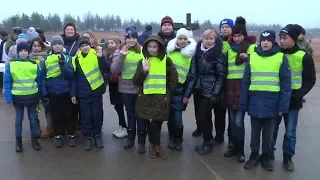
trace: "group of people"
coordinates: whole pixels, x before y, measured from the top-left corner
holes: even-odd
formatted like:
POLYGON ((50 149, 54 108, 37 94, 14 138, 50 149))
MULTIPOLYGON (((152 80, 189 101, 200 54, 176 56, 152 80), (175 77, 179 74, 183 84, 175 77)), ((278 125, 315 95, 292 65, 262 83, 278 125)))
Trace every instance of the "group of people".
MULTIPOLYGON (((299 111, 302 107, 303 97, 312 89, 316 80, 314 63, 311 52, 299 46, 299 41, 306 33, 300 25, 288 24, 279 33, 280 44, 276 42, 277 33, 271 30, 266 30, 261 33, 258 44, 255 37, 247 34, 246 21, 243 17, 237 17, 235 22, 231 19, 223 19, 220 23, 220 33, 213 29, 207 29, 203 33, 200 41, 194 40, 191 31, 181 27, 175 34, 172 17, 166 16, 161 20, 161 31, 157 34, 140 38, 134 25, 126 28, 124 42, 115 36, 107 38, 107 49, 102 49, 91 31, 84 32, 81 36, 76 33, 76 27, 72 24, 65 25, 63 36, 53 36, 49 44, 37 36, 28 41, 17 41, 25 36, 19 32, 13 31, 16 42, 16 56, 7 61, 4 81, 5 97, 8 104, 12 103, 16 111, 16 151, 20 153, 23 149, 21 136, 24 106, 28 109, 33 149, 41 149, 38 139, 39 134, 42 138, 55 137, 55 147, 62 147, 66 134, 68 138, 68 144, 72 147, 76 146, 76 130, 80 126, 84 141, 84 150, 90 150, 94 147, 103 148, 101 133, 103 121, 103 96, 109 84, 110 101, 119 116, 119 128, 112 133, 117 138, 126 138, 124 148, 128 149, 134 146, 136 136, 138 140, 138 154, 146 153, 146 136, 149 141, 149 157, 166 159, 160 140, 161 127, 164 121, 168 121, 169 143, 167 148, 179 151, 183 150, 183 120, 182 116, 192 95, 195 109, 196 129, 192 134, 195 138, 202 135, 204 143, 194 148, 198 154, 207 154, 213 151, 214 145, 223 143, 226 123, 226 115, 228 111, 228 130, 229 142, 225 157, 236 157, 238 162, 245 162, 244 167, 248 169, 261 163, 266 170, 273 170, 274 151, 280 122, 284 119, 286 129, 283 144, 283 165, 286 170, 293 171, 294 167, 291 157, 295 155, 296 133, 299 111), (246 162, 244 150, 245 140, 244 118, 246 113, 251 117, 251 154, 246 162), (40 134, 37 111, 40 99, 45 110, 48 125, 46 131, 40 134), (212 108, 215 116, 214 121, 216 133, 213 138, 212 108), (262 130, 262 153, 260 156, 260 140, 262 130), (124 113, 124 106, 126 111, 126 119, 124 113)), ((30 33, 36 31, 29 28, 30 33)))

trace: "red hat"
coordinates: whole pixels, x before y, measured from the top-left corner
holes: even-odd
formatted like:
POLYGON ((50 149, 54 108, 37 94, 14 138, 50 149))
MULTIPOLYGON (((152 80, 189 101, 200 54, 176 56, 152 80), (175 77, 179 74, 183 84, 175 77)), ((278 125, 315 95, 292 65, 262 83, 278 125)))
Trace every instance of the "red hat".
POLYGON ((173 27, 173 21, 171 17, 169 16, 165 16, 161 21, 161 26, 166 23, 170 23, 173 27))

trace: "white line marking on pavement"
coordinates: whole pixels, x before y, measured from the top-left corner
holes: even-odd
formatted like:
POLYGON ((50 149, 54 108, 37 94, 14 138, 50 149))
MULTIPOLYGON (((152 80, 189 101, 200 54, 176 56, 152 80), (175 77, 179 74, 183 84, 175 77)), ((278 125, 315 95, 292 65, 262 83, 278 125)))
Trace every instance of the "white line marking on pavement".
POLYGON ((206 162, 201 159, 200 158, 201 163, 205 165, 208 170, 215 176, 217 180, 225 180, 217 174, 206 162))

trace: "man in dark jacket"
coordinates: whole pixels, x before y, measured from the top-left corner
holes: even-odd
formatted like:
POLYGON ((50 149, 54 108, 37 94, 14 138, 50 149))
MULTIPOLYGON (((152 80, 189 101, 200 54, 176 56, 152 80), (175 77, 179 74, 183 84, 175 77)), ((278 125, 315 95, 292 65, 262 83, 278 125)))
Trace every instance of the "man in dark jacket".
POLYGON ((150 35, 152 35, 152 27, 151 25, 147 25, 144 32, 140 35, 139 34, 138 40, 138 42, 142 47, 143 45, 150 35))
POLYGON ((175 38, 176 36, 176 35, 173 28, 173 21, 171 17, 169 16, 165 16, 161 21, 161 30, 158 34, 161 38, 163 41, 165 46, 167 46, 169 41, 175 38))
MULTIPOLYGON (((299 111, 303 106, 302 98, 312 89, 316 81, 315 67, 313 59, 311 55, 299 49, 297 42, 298 37, 300 33, 299 29, 294 24, 289 24, 283 28, 280 32, 280 38, 281 50, 286 56, 288 58, 291 71, 292 79, 292 92, 289 109, 288 113, 283 114, 286 131, 284 136, 283 145, 283 164, 284 168, 288 171, 294 171, 294 165, 291 157, 295 155, 296 133, 299 111)), ((274 133, 273 145, 275 146, 279 127, 280 122, 281 124, 282 117, 277 120, 277 124, 274 133)), ((274 154, 272 158, 274 160, 274 154)))

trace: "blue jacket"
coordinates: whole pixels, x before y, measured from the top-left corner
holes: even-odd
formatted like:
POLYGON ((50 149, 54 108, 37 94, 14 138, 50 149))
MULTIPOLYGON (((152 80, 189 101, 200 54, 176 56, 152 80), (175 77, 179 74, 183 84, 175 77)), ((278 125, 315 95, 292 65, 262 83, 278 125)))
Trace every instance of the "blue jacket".
POLYGON ((142 47, 143 45, 150 35, 152 35, 152 31, 148 30, 144 31, 141 35, 138 36, 138 42, 142 47))
MULTIPOLYGON (((284 113, 288 112, 290 102, 291 92, 291 74, 289 64, 287 58, 283 55, 283 61, 281 66, 279 75, 280 81, 280 91, 276 92, 250 91, 249 89, 251 78, 251 74, 250 63, 247 63, 241 88, 240 95, 240 102, 239 109, 242 110, 247 111, 250 116, 257 118, 274 118, 278 117, 278 112, 282 112, 284 113)), ((267 52, 263 52, 260 45, 256 48, 256 52, 261 56, 271 56, 279 52, 280 52, 280 47, 276 44, 271 50, 267 52)))
MULTIPOLYGON (((105 93, 106 89, 106 85, 105 83, 101 86, 95 90, 93 92, 90 85, 84 74, 84 73, 80 66, 78 62, 76 60, 76 69, 73 71, 75 72, 73 80, 71 86, 70 96, 73 97, 85 98, 89 98, 103 95, 105 93)), ((109 73, 110 69, 110 65, 108 61, 104 59, 106 58, 104 57, 100 57, 102 58, 98 58, 99 62, 99 66, 102 74, 105 73, 109 73)), ((71 64, 72 64, 72 61, 67 62, 71 64)))
MULTIPOLYGON (((45 65, 46 59, 42 62, 41 61, 42 79, 42 84, 41 88, 42 96, 45 97, 49 95, 47 94, 53 94, 58 96, 70 92, 71 81, 74 73, 72 65, 73 64, 67 63, 72 60, 70 56, 66 55, 66 59, 64 64, 60 65, 59 64, 62 74, 56 77, 52 78, 46 78, 47 74, 47 70, 45 65)), ((47 58, 49 57, 55 54, 50 54, 47 58)))
MULTIPOLYGON (((32 104, 37 103, 39 102, 39 98, 41 94, 41 71, 39 65, 38 67, 36 80, 38 87, 38 94, 34 95, 18 96, 12 95, 12 89, 13 79, 11 75, 10 67, 10 63, 8 63, 5 68, 4 80, 4 84, 5 92, 4 94, 6 102, 9 104, 14 102, 15 100, 15 103, 24 103, 24 105, 32 104)), ((30 61, 30 58, 23 60, 18 57, 17 56, 16 61, 30 61)))

